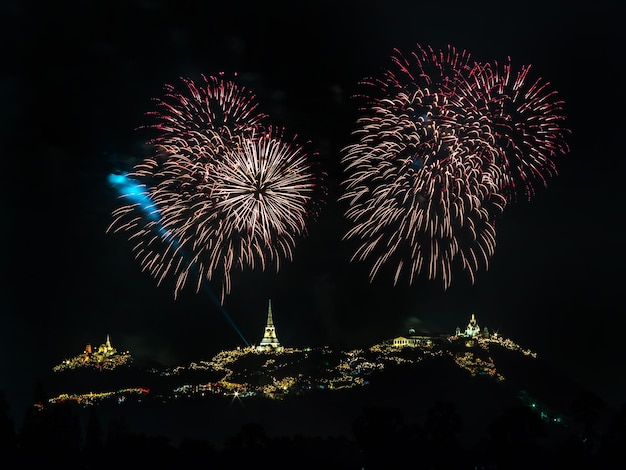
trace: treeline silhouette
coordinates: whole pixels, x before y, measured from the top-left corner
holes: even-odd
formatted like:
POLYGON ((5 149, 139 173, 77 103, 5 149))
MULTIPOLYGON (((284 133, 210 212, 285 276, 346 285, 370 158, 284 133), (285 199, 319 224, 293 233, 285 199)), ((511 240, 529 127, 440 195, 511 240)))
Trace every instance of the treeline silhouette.
POLYGON ((594 392, 582 391, 570 406, 570 420, 566 426, 547 422, 531 409, 522 405, 506 409, 487 427, 488 432, 479 438, 477 444, 467 445, 460 437, 465 426, 476 425, 464 421, 462 413, 452 401, 439 401, 431 405, 423 422, 406 422, 400 407, 365 406, 352 422, 352 435, 336 437, 309 437, 301 435, 269 437, 261 424, 252 422, 242 425, 239 431, 218 443, 203 439, 186 439, 174 444, 169 437, 134 432, 131 425, 122 418, 111 419, 104 430, 96 406, 90 407, 84 427, 72 403, 44 406, 42 401, 25 411, 23 425, 17 430, 9 413, 10 408, 4 393, 0 390, 0 449, 3 468, 92 469, 166 469, 197 468, 315 469, 323 468, 362 469, 388 469, 399 465, 413 469, 537 469, 545 468, 592 469, 620 468, 626 447, 626 403, 618 410, 611 409, 594 392))

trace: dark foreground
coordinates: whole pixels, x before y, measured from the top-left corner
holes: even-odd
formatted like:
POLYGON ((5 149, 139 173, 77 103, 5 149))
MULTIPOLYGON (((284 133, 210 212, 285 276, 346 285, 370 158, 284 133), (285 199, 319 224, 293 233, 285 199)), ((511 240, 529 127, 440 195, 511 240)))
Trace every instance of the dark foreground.
POLYGON ((0 415, 2 468, 95 469, 180 469, 190 465, 201 468, 312 469, 316 468, 385 469, 400 465, 417 469, 471 469, 616 468, 626 444, 626 407, 614 411, 594 393, 582 390, 562 404, 568 418, 560 423, 551 422, 511 394, 507 388, 489 381, 470 379, 459 371, 436 381, 423 373, 413 382, 386 375, 366 389, 328 393, 320 392, 278 400, 213 396, 164 403, 146 398, 121 404, 111 402, 83 407, 71 402, 26 409, 23 426, 16 430, 4 399, 0 415))

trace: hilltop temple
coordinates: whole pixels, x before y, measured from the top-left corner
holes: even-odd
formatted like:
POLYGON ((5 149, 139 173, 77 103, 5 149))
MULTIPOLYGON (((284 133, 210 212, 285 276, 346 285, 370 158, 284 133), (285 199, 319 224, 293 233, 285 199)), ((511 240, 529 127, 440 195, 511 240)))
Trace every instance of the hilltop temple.
POLYGON ((264 335, 260 343, 256 348, 258 352, 264 352, 268 351, 279 352, 283 350, 277 337, 276 331, 273 320, 271 304, 271 300, 269 300, 268 307, 267 322, 264 331, 264 335))
POLYGON ((127 351, 120 354, 111 344, 109 335, 107 335, 105 343, 101 344, 94 350, 91 344, 87 343, 83 353, 70 359, 66 359, 60 364, 53 368, 54 372, 66 369, 74 369, 80 367, 94 367, 100 369, 107 369, 111 370, 132 360, 130 353, 127 351))
MULTIPOLYGON (((399 348, 406 347, 429 347, 433 346, 433 340, 443 337, 448 337, 449 335, 418 333, 417 334, 413 328, 409 328, 408 336, 401 336, 397 337, 392 340, 392 345, 399 348)), ((474 314, 472 314, 469 322, 463 333, 459 327, 456 328, 455 336, 458 338, 466 338, 466 341, 471 341, 467 345, 474 343, 474 338, 480 337, 487 338, 491 337, 486 326, 481 333, 481 331, 476 318, 474 314)))
POLYGON ((469 322, 463 334, 458 326, 456 329, 456 336, 459 337, 475 338, 480 336, 489 338, 489 332, 487 327, 484 328, 482 334, 479 326, 474 314, 472 314, 469 322))

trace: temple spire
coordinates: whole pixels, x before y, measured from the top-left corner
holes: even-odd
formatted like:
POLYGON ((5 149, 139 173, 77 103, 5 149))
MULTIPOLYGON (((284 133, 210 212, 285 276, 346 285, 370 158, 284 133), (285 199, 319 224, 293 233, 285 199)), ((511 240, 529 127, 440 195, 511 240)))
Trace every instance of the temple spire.
POLYGON ((256 349, 260 351, 274 350, 274 351, 282 349, 279 341, 278 341, 274 324, 273 319, 271 304, 271 300, 269 300, 268 306, 267 321, 266 326, 264 330, 264 335, 262 341, 256 349))
POLYGON ((480 328, 474 314, 472 314, 469 322, 465 332, 465 335, 471 337, 478 336, 480 333, 480 328))
POLYGON ((267 326, 274 326, 273 322, 272 313, 271 303, 271 299, 270 298, 268 305, 268 311, 267 322, 267 326))

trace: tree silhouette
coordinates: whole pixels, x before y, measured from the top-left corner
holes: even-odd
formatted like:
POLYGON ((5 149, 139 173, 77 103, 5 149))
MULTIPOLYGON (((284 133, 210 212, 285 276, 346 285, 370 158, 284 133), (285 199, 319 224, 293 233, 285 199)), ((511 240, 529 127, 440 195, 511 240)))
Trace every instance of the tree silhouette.
POLYGON ((204 439, 183 439, 179 445, 180 456, 178 468, 189 468, 193 465, 196 465, 200 462, 215 462, 217 457, 217 452, 214 444, 204 439))
POLYGON ((367 468, 387 468, 392 465, 398 465, 407 461, 408 455, 407 444, 414 433, 411 433, 405 424, 403 415, 399 409, 391 407, 375 406, 366 406, 354 420, 352 426, 352 431, 357 443, 364 453, 367 468))
MULTIPOLYGON (((251 422, 242 425, 240 430, 233 436, 225 440, 224 445, 224 452, 227 457, 235 466, 254 465, 259 465, 259 460, 261 455, 271 455, 266 452, 269 443, 269 439, 266 434, 265 429, 258 423, 251 422)), ((263 466, 271 466, 272 462, 263 462, 263 466)))
POLYGON ((426 437, 429 460, 430 464, 438 468, 455 468, 461 455, 460 451, 461 447, 459 440, 459 435, 463 427, 463 421, 455 403, 451 401, 439 401, 429 408, 424 426, 426 437))
POLYGON ((17 449, 17 437, 15 427, 13 420, 9 415, 10 406, 3 391, 0 391, 0 453, 4 456, 14 456, 17 449))
POLYGON ((65 402, 52 406, 33 406, 26 414, 23 426, 18 438, 21 457, 32 466, 44 465, 53 468, 64 463, 65 468, 81 468, 80 461, 77 457, 81 454, 82 442, 82 431, 78 417, 74 412, 73 403, 65 402))
POLYGON ((90 408, 86 426, 84 452, 92 458, 98 458, 102 452, 104 443, 103 442, 103 432, 100 423, 97 411, 95 405, 90 408))
POLYGON ((610 464, 623 460, 624 449, 626 449, 626 403, 624 403, 614 416, 610 420, 600 446, 598 459, 605 468, 609 468, 610 464))
POLYGON ((593 391, 585 390, 578 395, 573 402, 571 408, 573 418, 581 427, 579 436, 585 453, 588 456, 596 450, 599 443, 599 431, 597 427, 603 415, 606 408, 606 402, 593 391))
POLYGON ((491 440, 491 451, 497 462, 499 467, 515 469, 522 468, 537 468, 540 462, 547 462, 548 456, 542 446, 542 440, 546 435, 545 425, 540 416, 525 406, 521 405, 506 410, 489 426, 489 433, 491 440))

